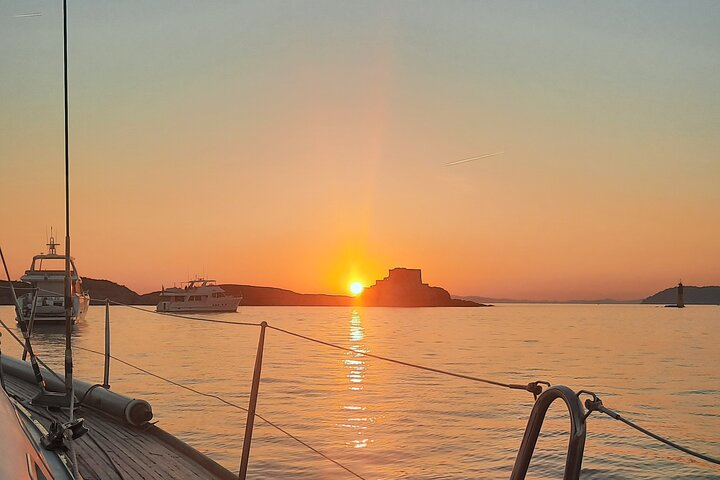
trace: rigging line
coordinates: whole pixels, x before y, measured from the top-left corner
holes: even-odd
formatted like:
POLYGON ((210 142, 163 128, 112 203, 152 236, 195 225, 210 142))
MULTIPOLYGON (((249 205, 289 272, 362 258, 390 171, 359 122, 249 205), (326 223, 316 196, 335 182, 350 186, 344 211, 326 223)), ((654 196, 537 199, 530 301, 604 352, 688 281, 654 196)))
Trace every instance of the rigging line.
MULTIPOLYGON (((61 377, 50 367, 36 354, 34 356, 37 360, 39 364, 47 370, 54 376, 62 383, 64 383, 64 379, 61 377)), ((23 341, 14 333, 2 319, 0 319, 0 323, 5 329, 21 346, 25 345, 23 341)))
POLYGON ((638 425, 631 421, 626 419, 616 412, 605 407, 601 403, 595 408, 601 412, 616 420, 618 420, 648 436, 678 450, 695 457, 720 466, 720 460, 698 452, 691 450, 650 431, 638 425))
MULTIPOLYGON (((125 365, 178 387, 203 396, 213 398, 231 407, 247 412, 247 408, 226 400, 220 396, 200 391, 144 369, 114 356, 110 355, 111 358, 125 365)), ((365 478, 305 442, 281 427, 256 412, 255 416, 261 420, 302 445, 317 454, 361 480, 366 480, 365 478)), ((77 346, 75 348, 99 355, 105 356, 104 353, 94 350, 77 346)))
POLYGON ((32 348, 32 345, 25 320, 21 310, 20 304, 10 276, 5 258, 1 246, 0 248, 0 258, 2 262, 7 280, 10 287, 18 323, 21 329, 25 341, 24 344, 24 352, 30 353, 30 360, 36 382, 41 389, 41 391, 45 389, 45 382, 43 378, 32 348))
MULTIPOLYGON (((517 388, 518 386, 501 382, 481 378, 447 371, 430 367, 410 363, 378 355, 358 351, 345 347, 320 340, 279 328, 268 324, 267 327, 268 328, 299 338, 323 345, 342 350, 389 362, 431 372, 464 379, 512 389, 517 388)), ((525 389, 524 385, 520 388, 525 389)))
MULTIPOLYGON (((189 316, 165 312, 159 312, 139 307, 108 299, 107 300, 111 303, 118 305, 153 314, 158 315, 174 317, 191 320, 213 323, 247 326, 255 326, 259 327, 260 323, 244 322, 236 322, 203 317, 189 316)), ((100 299, 91 298, 91 300, 98 302, 105 300, 98 300, 100 299)))

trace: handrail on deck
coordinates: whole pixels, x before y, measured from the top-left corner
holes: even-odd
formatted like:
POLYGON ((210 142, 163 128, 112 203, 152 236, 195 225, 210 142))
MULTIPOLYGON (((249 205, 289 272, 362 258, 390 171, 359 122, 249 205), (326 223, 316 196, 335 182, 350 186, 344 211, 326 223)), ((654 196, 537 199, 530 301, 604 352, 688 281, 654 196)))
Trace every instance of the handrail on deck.
POLYGON ((509 480, 524 480, 528 470, 547 411, 552 403, 559 398, 564 401, 569 410, 571 426, 563 480, 579 480, 586 436, 585 410, 577 394, 567 386, 552 386, 539 395, 532 409, 511 476, 509 480))

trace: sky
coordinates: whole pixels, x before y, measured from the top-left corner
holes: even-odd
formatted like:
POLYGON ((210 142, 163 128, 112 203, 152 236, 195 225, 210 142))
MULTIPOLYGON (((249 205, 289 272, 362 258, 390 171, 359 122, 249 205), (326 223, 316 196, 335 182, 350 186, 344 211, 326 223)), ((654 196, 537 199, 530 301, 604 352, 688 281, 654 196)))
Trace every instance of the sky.
MULTIPOLYGON (((458 295, 535 299, 641 298, 682 281, 693 286, 720 283, 720 1, 446 1, 205 1, 103 2, 70 0, 68 10, 72 249, 82 276, 110 279, 143 293, 202 274, 223 282, 273 286, 309 293, 345 293, 353 280, 369 285, 395 267, 422 268, 424 280, 458 295), (449 166, 455 160, 502 151, 501 155, 449 166)), ((0 210, 0 244, 17 279, 44 245, 51 225, 64 242, 62 63, 61 1, 0 1, 0 184, 5 207, 0 210)))

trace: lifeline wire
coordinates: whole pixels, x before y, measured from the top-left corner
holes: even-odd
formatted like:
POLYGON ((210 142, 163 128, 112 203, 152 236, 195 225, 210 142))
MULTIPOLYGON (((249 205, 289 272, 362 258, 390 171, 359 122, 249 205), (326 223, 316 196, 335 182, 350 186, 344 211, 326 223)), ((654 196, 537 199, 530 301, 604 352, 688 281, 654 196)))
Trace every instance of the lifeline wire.
MULTIPOLYGON (((189 391, 200 395, 216 399, 229 406, 247 412, 246 408, 226 400, 219 396, 203 392, 174 381, 162 376, 156 374, 111 355, 111 358, 121 363, 151 376, 189 391)), ((266 423, 297 442, 361 480, 366 480, 366 479, 342 464, 326 455, 305 442, 281 427, 262 416, 256 413, 255 416, 266 423)), ((75 348, 99 355, 103 356, 105 354, 94 350, 76 346, 75 348)))
MULTIPOLYGON (((308 341, 333 348, 397 364, 431 372, 454 377, 488 384, 513 389, 521 389, 530 391, 536 393, 532 390, 533 382, 527 385, 511 384, 481 378, 447 371, 415 364, 373 354, 358 351, 335 344, 317 339, 293 332, 268 324, 267 327, 276 331, 308 341)), ((709 456, 698 453, 674 443, 637 425, 623 418, 614 412, 610 413, 604 410, 599 410, 609 415, 659 441, 679 450, 712 463, 720 464, 720 461, 709 456)), ((181 315, 171 315, 180 318, 194 320, 198 319, 181 315)), ((228 402, 213 395, 205 394, 201 392, 196 392, 203 395, 217 398, 227 404, 228 402)), ((298 441, 314 451, 314 449, 297 438, 293 437, 298 441)), ((159 313, 143 309, 139 309, 151 313, 159 313)), ((539 387, 536 385, 543 382, 535 382, 535 387, 539 387)), ((232 406, 247 410, 233 404, 232 406)), ((322 453, 315 451, 320 455, 324 456, 322 453)), ((179 385, 183 388, 190 388, 179 385)), ((258 414, 257 417, 263 419, 258 414)))
MULTIPOLYGON (((423 366, 368 353, 359 352, 342 346, 309 337, 273 326, 268 323, 267 327, 274 330, 309 341, 334 348, 359 354, 389 362, 436 373, 497 386, 513 389, 519 389, 534 392, 531 387, 533 384, 526 385, 512 384, 456 373, 430 367, 423 366)), ((176 314, 159 312, 110 300, 113 304, 120 305, 148 313, 198 321, 236 325, 255 326, 260 326, 260 323, 242 322, 235 322, 176 314)), ((98 299, 91 299, 97 301, 101 301, 98 299)))
MULTIPOLYGON (((389 362, 440 374, 506 388, 518 390, 523 390, 531 392, 535 397, 543 391, 538 384, 542 384, 551 385, 547 382, 533 382, 526 384, 511 384, 447 371, 430 367, 423 366, 373 354, 360 352, 338 345, 309 337, 267 324, 268 328, 309 341, 334 348, 359 354, 389 362)), ((260 323, 246 322, 238 322, 169 313, 155 311, 107 299, 111 303, 152 314, 167 316, 190 320, 214 323, 247 326, 260 326, 260 323)), ((103 300, 92 298, 90 299, 98 302, 104 302, 103 300)))
MULTIPOLYGON (((467 375, 455 373, 435 368, 418 365, 390 358, 368 353, 358 351, 338 345, 309 337, 267 324, 267 328, 319 344, 346 351, 362 355, 397 364, 415 368, 431 372, 469 380, 507 388, 514 388, 514 385, 467 375)), ((524 389, 526 386, 520 386, 524 389)))
MULTIPOLYGON (((237 322, 193 316, 187 316, 165 312, 159 312, 131 305, 126 304, 108 299, 109 302, 114 304, 149 313, 158 315, 174 317, 199 321, 213 323, 247 326, 260 326, 260 323, 244 322, 237 322)), ((104 302, 104 300, 90 298, 97 302, 104 302)))
POLYGON ((678 450, 695 457, 720 466, 720 460, 684 447, 661 436, 650 431, 638 425, 631 421, 626 419, 616 412, 605 407, 600 403, 590 410, 595 409, 603 413, 616 420, 618 420, 627 425, 650 437, 678 450))

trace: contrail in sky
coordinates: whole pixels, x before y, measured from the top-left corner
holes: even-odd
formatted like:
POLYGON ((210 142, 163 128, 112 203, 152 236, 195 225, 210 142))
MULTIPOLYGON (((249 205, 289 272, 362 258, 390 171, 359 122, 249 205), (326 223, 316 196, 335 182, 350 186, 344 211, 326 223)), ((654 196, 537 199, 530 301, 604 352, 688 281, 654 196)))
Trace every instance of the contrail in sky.
POLYGON ((15 18, 20 18, 33 17, 40 16, 43 14, 39 12, 33 12, 31 13, 19 14, 12 16, 15 18))
POLYGON ((446 165, 444 166, 450 166, 459 164, 472 161, 490 157, 502 154, 505 152, 503 151, 499 151, 501 152, 498 152, 476 156, 459 160, 444 164, 446 165))

